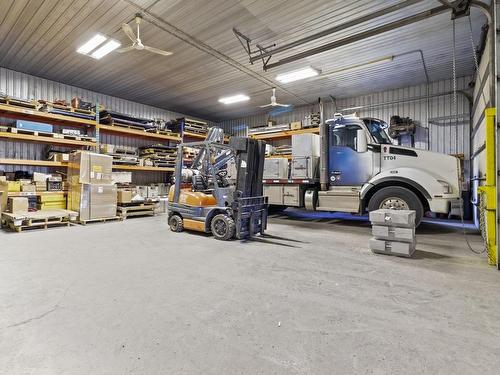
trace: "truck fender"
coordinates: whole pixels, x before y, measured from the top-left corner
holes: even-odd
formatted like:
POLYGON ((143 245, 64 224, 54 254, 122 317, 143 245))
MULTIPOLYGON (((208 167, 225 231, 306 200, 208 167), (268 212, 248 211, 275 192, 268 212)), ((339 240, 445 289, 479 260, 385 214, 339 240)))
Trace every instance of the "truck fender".
POLYGON ((432 200, 432 194, 438 195, 442 193, 442 188, 435 176, 421 170, 416 170, 413 168, 398 168, 385 171, 375 176, 363 186, 360 192, 360 198, 363 200, 378 186, 382 185, 380 184, 395 183, 392 185, 398 185, 398 183, 410 186, 428 201, 432 200), (420 182, 426 182, 424 187, 420 182))

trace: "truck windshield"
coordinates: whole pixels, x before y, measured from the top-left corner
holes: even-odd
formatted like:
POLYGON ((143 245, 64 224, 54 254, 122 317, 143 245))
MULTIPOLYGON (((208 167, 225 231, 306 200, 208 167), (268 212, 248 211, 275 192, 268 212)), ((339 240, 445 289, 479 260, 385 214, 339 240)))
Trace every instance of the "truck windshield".
POLYGON ((382 125, 382 121, 373 119, 363 119, 364 122, 375 141, 379 144, 392 144, 392 143, 383 126, 382 125))

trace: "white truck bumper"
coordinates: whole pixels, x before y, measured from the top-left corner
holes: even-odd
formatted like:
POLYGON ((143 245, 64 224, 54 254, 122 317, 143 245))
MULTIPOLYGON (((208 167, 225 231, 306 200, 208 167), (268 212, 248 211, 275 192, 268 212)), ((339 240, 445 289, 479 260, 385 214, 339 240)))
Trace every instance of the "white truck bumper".
POLYGON ((461 199, 456 197, 452 198, 436 198, 436 197, 431 200, 429 200, 430 211, 437 213, 444 213, 446 214, 450 212, 451 204, 453 202, 459 202, 460 200, 461 199))

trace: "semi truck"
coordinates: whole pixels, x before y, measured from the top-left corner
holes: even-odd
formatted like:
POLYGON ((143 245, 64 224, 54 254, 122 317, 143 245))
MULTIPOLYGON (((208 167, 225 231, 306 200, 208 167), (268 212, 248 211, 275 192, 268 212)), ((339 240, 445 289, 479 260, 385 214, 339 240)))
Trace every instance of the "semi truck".
POLYGON ((280 208, 297 207, 315 211, 334 211, 361 214, 382 208, 393 209, 408 209, 416 211, 416 224, 418 225, 427 211, 448 214, 453 203, 460 204, 460 182, 461 170, 459 159, 453 156, 393 144, 386 132, 387 125, 384 121, 374 118, 361 118, 354 115, 335 114, 334 118, 321 122, 319 140, 319 158, 312 155, 293 156, 290 176, 286 178, 272 178, 264 170, 264 195, 268 196, 270 206, 280 208))

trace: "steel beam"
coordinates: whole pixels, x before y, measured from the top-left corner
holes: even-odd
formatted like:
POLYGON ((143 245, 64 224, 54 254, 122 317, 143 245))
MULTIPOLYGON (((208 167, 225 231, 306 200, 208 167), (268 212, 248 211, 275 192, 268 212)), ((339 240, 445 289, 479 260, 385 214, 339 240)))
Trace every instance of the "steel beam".
POLYGON ((449 7, 444 5, 396 21, 356 34, 347 37, 294 55, 282 59, 277 62, 269 64, 264 68, 266 70, 305 58, 314 55, 340 47, 346 45, 371 37, 393 30, 436 16, 444 13, 449 12, 449 7))
POLYGON ((227 55, 212 47, 206 43, 183 31, 171 23, 161 17, 154 14, 152 12, 138 4, 133 0, 121 0, 132 7, 135 11, 140 12, 145 20, 162 30, 177 38, 185 43, 194 47, 221 61, 235 69, 253 78, 270 87, 276 87, 280 90, 294 97, 298 100, 307 104, 312 105, 309 101, 296 94, 288 88, 278 84, 274 81, 240 63, 227 55))
POLYGON ((350 27, 356 26, 361 23, 369 21, 382 16, 418 3, 423 0, 407 0, 367 15, 355 19, 311 35, 265 52, 256 56, 250 56, 250 61, 252 64, 256 61, 290 49, 315 40, 350 27))

